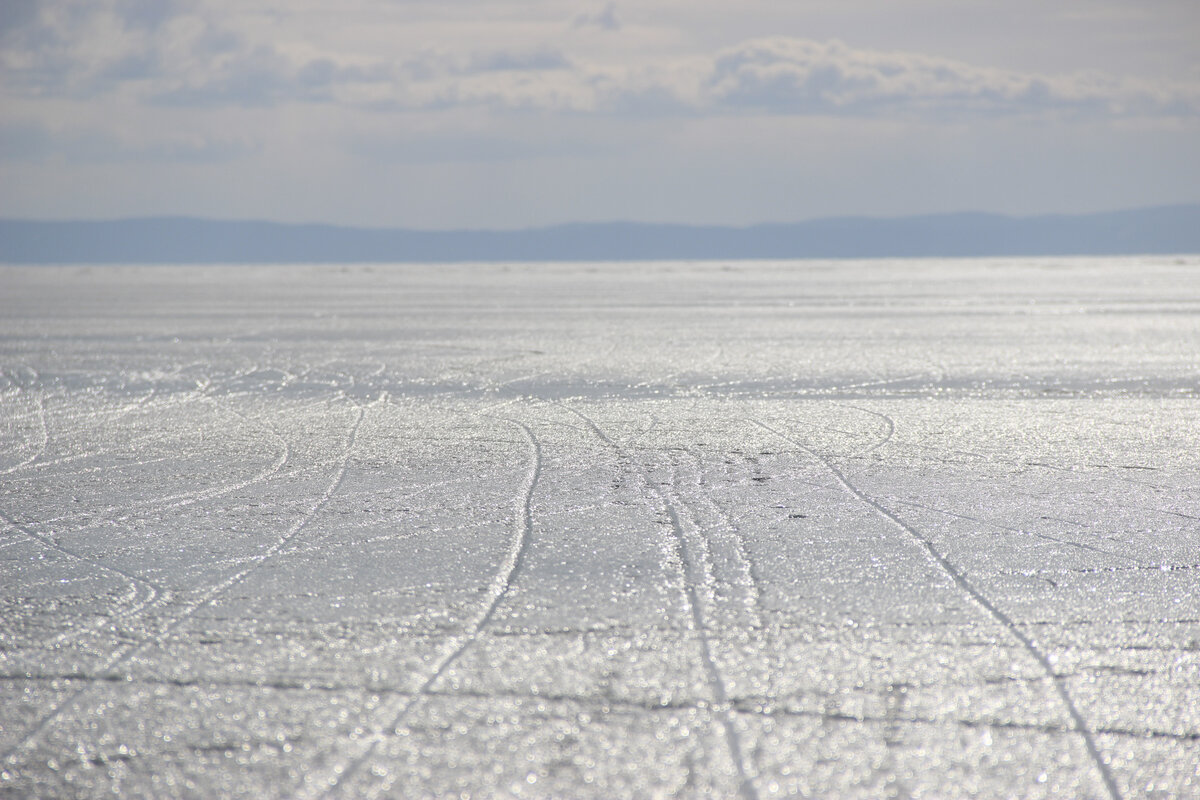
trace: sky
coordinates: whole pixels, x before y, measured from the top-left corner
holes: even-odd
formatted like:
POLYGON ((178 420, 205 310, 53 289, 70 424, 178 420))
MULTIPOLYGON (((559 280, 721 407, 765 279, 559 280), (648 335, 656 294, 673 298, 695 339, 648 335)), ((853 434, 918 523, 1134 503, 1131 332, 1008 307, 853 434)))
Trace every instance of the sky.
POLYGON ((258 0, 0 0, 0 217, 96 220, 156 214, 436 229, 530 227, 574 221, 630 221, 741 225, 846 215, 893 216, 972 210, 1013 214, 1078 213, 1200 200, 1200 4, 1192 0, 899 0, 552 2, 546 0, 367 0, 262 2, 258 0))

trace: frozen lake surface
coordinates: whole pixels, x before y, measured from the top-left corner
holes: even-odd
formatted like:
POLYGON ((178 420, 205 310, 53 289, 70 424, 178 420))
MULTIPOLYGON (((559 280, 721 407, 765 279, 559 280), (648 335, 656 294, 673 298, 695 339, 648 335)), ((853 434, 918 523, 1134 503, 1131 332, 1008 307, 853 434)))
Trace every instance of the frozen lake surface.
POLYGON ((1200 797, 1200 258, 303 267, 0 267, 0 797, 309 797, 1200 797))

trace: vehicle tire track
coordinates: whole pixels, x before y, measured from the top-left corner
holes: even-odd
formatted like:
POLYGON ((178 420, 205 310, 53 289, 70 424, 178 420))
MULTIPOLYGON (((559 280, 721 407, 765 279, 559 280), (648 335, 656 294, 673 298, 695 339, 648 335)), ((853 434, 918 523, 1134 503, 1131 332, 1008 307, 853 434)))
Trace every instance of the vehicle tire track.
POLYGON ((479 615, 469 623, 469 631, 454 638, 453 643, 438 659, 433 668, 417 690, 404 698, 403 703, 383 731, 372 736, 366 749, 347 764, 335 770, 335 776, 313 789, 324 796, 330 796, 357 774, 372 756, 389 733, 395 733, 422 699, 430 695, 432 688, 478 638, 489 624, 501 603, 511 590, 523 568, 532 535, 533 523, 532 501, 543 471, 543 456, 540 442, 526 424, 507 418, 501 419, 519 429, 526 439, 531 451, 530 465, 514 522, 514 533, 508 552, 489 585, 490 599, 479 615))
MULTIPOLYGON (((249 417, 206 394, 200 398, 212 403, 213 407, 246 423, 264 430, 279 442, 280 448, 275 460, 263 470, 242 480, 198 490, 166 495, 132 503, 89 510, 85 515, 107 514, 111 512, 131 512, 136 510, 154 513, 161 513, 174 509, 186 507, 201 502, 218 498, 268 480, 277 474, 291 458, 290 445, 272 426, 249 417)), ((101 523, 88 524, 69 530, 73 535, 102 524, 123 519, 119 516, 107 518, 101 523)), ((40 524, 56 523, 78 519, 81 514, 72 514, 40 520, 40 524)))
POLYGON ((745 570, 745 579, 750 590, 754 621, 754 628, 765 641, 767 652, 765 656, 767 696, 774 696, 777 676, 785 666, 779 643, 777 626, 771 624, 763 588, 764 580, 759 566, 751 556, 750 551, 740 526, 736 523, 730 510, 714 498, 706 483, 701 454, 690 450, 697 464, 697 494, 723 520, 725 528, 733 542, 738 558, 745 570))
MULTIPOLYGON (((349 430, 346 444, 339 464, 327 488, 306 513, 283 533, 278 540, 263 552, 249 559, 251 564, 216 584, 183 606, 182 612, 161 632, 137 643, 128 644, 114 652, 110 659, 95 670, 98 675, 113 669, 152 645, 160 645, 188 619, 219 596, 245 580, 286 547, 317 515, 339 488, 345 473, 358 429, 366 412, 358 406, 356 417, 349 430)), ((38 720, 31 732, 0 755, 0 764, 10 763, 16 755, 28 747, 70 706, 94 688, 96 682, 92 681, 56 704, 38 720)))
MULTIPOLYGON (((751 557, 744 538, 728 510, 712 499, 703 464, 702 453, 689 447, 686 451, 697 467, 694 477, 695 495, 719 516, 723 523, 725 543, 740 565, 741 580, 736 582, 747 595, 743 604, 753 618, 752 623, 753 630, 766 630, 766 615, 759 570, 751 557)), ((699 513, 685 501, 684 505, 692 509, 691 520, 698 531, 701 527, 699 513)))
MULTIPOLYGON (((173 595, 161 586, 106 563, 99 559, 82 555, 62 545, 49 535, 36 532, 27 524, 21 523, 1 511, 0 518, 8 522, 10 526, 42 544, 63 554, 120 576, 130 583, 131 591, 129 598, 130 605, 109 618, 99 620, 91 625, 62 632, 48 643, 58 645, 66 644, 83 636, 97 631, 106 624, 125 622, 139 614, 169 601, 173 595), (139 587, 144 588, 147 594, 141 601, 135 604, 139 587)), ((221 487, 192 495, 195 499, 162 507, 161 511, 227 493, 263 480, 278 472, 290 457, 290 445, 270 426, 252 420, 233 409, 225 409, 244 421, 268 428, 282 444, 283 450, 276 462, 265 472, 233 487, 221 487)), ((153 387, 150 392, 135 403, 133 407, 138 407, 154 395, 153 387)), ((95 526, 87 525, 70 530, 73 535, 95 526)), ((41 524, 59 521, 65 517, 43 520, 41 524)), ((44 429, 46 424, 43 406, 41 416, 44 429)), ((163 502, 163 498, 158 498, 150 504, 163 502)), ((115 510, 122 507, 113 507, 105 510, 115 510)), ((198 388, 195 396, 202 396, 198 388)))
POLYGON ((40 533, 15 520, 4 512, 0 510, 0 517, 8 526, 45 547, 73 559, 113 574, 129 584, 130 592, 128 601, 131 605, 119 612, 113 617, 101 620, 83 630, 75 629, 63 632, 46 643, 57 646, 103 627, 107 623, 124 620, 153 604, 159 596, 165 597, 170 594, 156 583, 137 576, 132 573, 99 560, 76 552, 60 544, 50 537, 40 533), (145 596, 138 605, 133 605, 139 594, 139 589, 145 590, 145 596))
MULTIPOLYGON (((1096 546, 1074 542, 1043 533, 1030 532, 1005 526, 995 522, 971 516, 963 515, 917 503, 907 502, 902 504, 929 510, 949 516, 980 523, 994 528, 1024 535, 1029 535, 1059 544, 1078 548, 1113 557, 1135 562, 1134 558, 1105 550, 1096 546)), ((839 404, 847 408, 851 408, 876 417, 882 420, 886 426, 887 430, 883 438, 866 448, 856 452, 847 458, 857 458, 876 450, 891 440, 895 432, 895 423, 888 415, 855 405, 839 404)))
MULTIPOLYGON (((172 599, 173 594, 158 585, 114 567, 98 559, 81 555, 61 545, 50 536, 33 531, 27 524, 23 524, 0 512, 0 517, 8 521, 11 526, 47 546, 103 569, 120 575, 131 582, 130 605, 107 619, 97 620, 94 624, 61 633, 49 642, 60 646, 97 631, 107 624, 123 623, 164 605, 172 599), (146 587, 146 596, 135 604, 139 586, 146 587)), ((290 445, 272 426, 252 419, 231 408, 224 409, 243 421, 267 429, 283 446, 278 458, 266 471, 233 485, 225 485, 194 493, 187 493, 187 500, 158 507, 159 512, 218 497, 268 479, 280 471, 290 458, 290 445)), ((100 523, 73 528, 68 532, 76 534, 121 518, 115 516, 100 523)), ((174 498, 157 498, 146 503, 152 506, 174 498)), ((45 519, 41 524, 60 521, 69 517, 45 519)), ((100 510, 132 509, 133 505, 100 510)), ((195 396, 202 396, 198 388, 195 396)), ((219 408, 224 406, 212 400, 219 408)), ((100 669, 110 669, 111 664, 100 669)))
POLYGON ((1038 664, 1052 683, 1072 721, 1075 732, 1080 735, 1110 797, 1114 800, 1121 800, 1121 793, 1095 742, 1095 735, 1082 716, 1071 697, 1065 682, 1066 677, 1057 673, 1048 658, 1026 634, 1001 610, 976 588, 956 566, 946 558, 931 540, 896 514, 853 484, 830 459, 796 439, 754 418, 746 418, 748 422, 801 449, 828 469, 846 491, 905 532, 928 553, 929 557, 951 578, 955 585, 1006 630, 1038 664))
MULTIPOLYGON (((709 634, 696 587, 696 573, 703 570, 703 565, 699 565, 687 542, 687 537, 675 504, 667 493, 651 479, 644 468, 639 465, 644 484, 655 494, 666 511, 673 531, 675 555, 683 566, 683 587, 685 599, 689 608, 691 626, 696 632, 701 654, 701 659, 714 700, 713 711, 721 722, 732 761, 738 773, 739 795, 748 800, 757 799, 757 790, 746 764, 745 750, 734 722, 734 712, 723 676, 713 656, 709 634)), ((607 435, 592 418, 568 405, 557 402, 555 404, 579 418, 594 434, 621 457, 632 462, 624 448, 607 435)))
MULTIPOLYGON (((103 410, 65 407, 54 414, 58 438, 76 435, 94 428, 98 425, 109 425, 127 415, 149 405, 158 392, 157 388, 152 386, 147 392, 131 402, 123 404, 119 407, 103 410)), ((68 403, 71 398, 67 396, 68 403)))
POLYGON ((881 447, 890 442, 895 433, 896 427, 894 421, 889 415, 851 404, 837 404, 851 409, 874 416, 883 422, 886 429, 884 435, 872 444, 852 454, 849 458, 859 458, 877 450, 881 447))

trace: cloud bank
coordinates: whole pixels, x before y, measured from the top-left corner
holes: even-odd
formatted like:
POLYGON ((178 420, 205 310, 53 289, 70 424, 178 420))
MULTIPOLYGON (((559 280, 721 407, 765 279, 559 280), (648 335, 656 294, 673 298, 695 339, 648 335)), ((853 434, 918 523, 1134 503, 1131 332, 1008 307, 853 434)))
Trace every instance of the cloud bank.
MULTIPOLYGON (((1054 75, 1003 70, 912 52, 888 52, 855 48, 836 40, 820 41, 782 36, 747 40, 711 52, 651 58, 632 68, 570 53, 570 36, 528 47, 447 50, 435 48, 372 54, 273 44, 232 29, 190 2, 156 6, 154 13, 137 4, 39 6, 19 1, 3 27, 3 91, 27 97, 124 98, 141 104, 210 107, 270 107, 291 103, 316 103, 384 111, 485 107, 499 112, 544 111, 596 114, 727 114, 751 111, 783 115, 868 116, 1085 114, 1100 117, 1186 117, 1200 114, 1200 89, 1195 85, 1140 82, 1095 72, 1054 75)), ((563 31, 590 27, 611 36, 623 35, 614 4, 565 20, 563 31)))
POLYGON ((6 0, 0 10, 0 215, 54 218, 168 213, 422 227, 521 226, 572 220, 628 219, 739 224, 841 214, 897 214, 972 209, 1023 213, 1094 210, 1200 200, 1200 62, 1193 44, 1200 14, 1192 5, 1101 0, 1068 7, 1031 0, 980 0, 967 12, 957 0, 881 4, 868 0, 787 4, 758 0, 733 5, 716 0, 471 0, 347 0, 334 4, 311 0, 6 0))
POLYGON ((1142 85, 1093 72, 1061 76, 1029 74, 981 67, 917 53, 881 52, 853 49, 839 41, 821 42, 773 37, 743 43, 716 53, 704 88, 712 106, 756 109, 784 114, 868 115, 877 114, 1030 114, 1062 111, 1109 116, 1195 115, 1200 107, 1195 87, 1142 85))

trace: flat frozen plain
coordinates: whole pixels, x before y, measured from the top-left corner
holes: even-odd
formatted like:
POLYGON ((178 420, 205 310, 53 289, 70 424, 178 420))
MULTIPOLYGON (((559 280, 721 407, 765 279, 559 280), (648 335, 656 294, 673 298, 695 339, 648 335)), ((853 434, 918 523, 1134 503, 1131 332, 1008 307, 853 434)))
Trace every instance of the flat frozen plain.
POLYGON ((0 796, 9 797, 980 797, 1200 797, 1200 257, 1108 259, 297 267, 0 267, 0 796))

